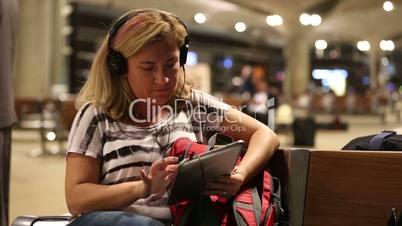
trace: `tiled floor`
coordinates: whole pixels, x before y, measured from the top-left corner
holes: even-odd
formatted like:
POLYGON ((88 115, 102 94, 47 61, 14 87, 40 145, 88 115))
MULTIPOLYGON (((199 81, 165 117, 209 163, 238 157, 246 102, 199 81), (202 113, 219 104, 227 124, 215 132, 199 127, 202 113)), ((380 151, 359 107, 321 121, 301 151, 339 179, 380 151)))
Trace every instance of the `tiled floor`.
MULTIPOLYGON (((64 180, 65 160, 63 155, 45 155, 34 158, 30 157, 30 151, 39 148, 39 137, 37 132, 27 131, 13 131, 12 156, 11 188, 10 219, 14 219, 17 215, 56 215, 66 213, 67 209, 65 204, 64 189, 64 180)), ((319 130, 316 137, 316 144, 315 148, 320 149, 334 150, 339 149, 352 138, 369 134, 375 133, 383 129, 392 129, 402 126, 394 122, 390 122, 386 124, 381 123, 378 117, 372 116, 344 116, 343 119, 350 124, 348 131, 329 131, 319 130)), ((282 147, 291 147, 292 138, 288 135, 279 133, 282 147)), ((316 119, 321 122, 329 121, 331 117, 321 116, 316 119)))
POLYGON ((61 214, 67 212, 64 195, 64 176, 65 160, 63 155, 45 155, 34 158, 30 157, 31 151, 39 149, 39 137, 38 133, 30 131, 13 131, 12 156, 10 195, 10 219, 14 219, 17 215, 42 215, 61 214))

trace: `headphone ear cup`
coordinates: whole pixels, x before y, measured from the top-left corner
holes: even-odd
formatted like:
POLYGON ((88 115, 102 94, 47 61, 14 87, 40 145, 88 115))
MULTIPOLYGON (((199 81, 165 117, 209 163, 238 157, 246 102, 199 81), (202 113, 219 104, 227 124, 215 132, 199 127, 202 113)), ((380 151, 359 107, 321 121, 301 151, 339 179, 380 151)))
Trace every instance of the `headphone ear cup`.
POLYGON ((186 64, 188 51, 189 49, 189 40, 188 36, 185 37, 185 41, 184 43, 180 48, 180 54, 179 59, 180 67, 182 67, 186 64))
POLYGON ((187 60, 188 47, 184 46, 182 48, 181 46, 180 55, 180 65, 182 68, 185 64, 187 60))
POLYGON ((127 63, 126 59, 121 53, 114 51, 107 55, 107 60, 109 67, 110 71, 112 74, 121 76, 127 73, 127 63))

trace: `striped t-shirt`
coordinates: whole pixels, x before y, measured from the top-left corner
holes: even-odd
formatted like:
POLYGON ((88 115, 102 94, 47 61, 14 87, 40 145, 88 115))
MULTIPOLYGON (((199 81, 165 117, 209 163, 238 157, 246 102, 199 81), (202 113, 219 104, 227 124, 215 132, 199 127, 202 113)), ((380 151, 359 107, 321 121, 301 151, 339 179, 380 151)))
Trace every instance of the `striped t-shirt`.
MULTIPOLYGON (((180 111, 176 114, 171 114, 167 119, 147 127, 141 127, 119 121, 114 120, 100 110, 89 103, 82 106, 79 110, 75 118, 69 134, 67 146, 67 153, 78 153, 98 159, 101 165, 100 183, 108 185, 116 184, 129 181, 141 180, 140 175, 140 170, 143 169, 149 173, 149 168, 153 162, 166 156, 172 143, 179 138, 187 137, 194 141, 206 143, 206 137, 210 134, 219 131, 219 125, 223 118, 225 111, 230 107, 216 98, 204 92, 197 90, 193 90, 192 93, 190 110, 184 111, 180 111)), ((131 205, 124 209, 124 211, 135 213, 159 219, 170 219, 170 212, 167 206, 167 193, 162 198, 156 199, 150 198, 138 200, 131 205)))

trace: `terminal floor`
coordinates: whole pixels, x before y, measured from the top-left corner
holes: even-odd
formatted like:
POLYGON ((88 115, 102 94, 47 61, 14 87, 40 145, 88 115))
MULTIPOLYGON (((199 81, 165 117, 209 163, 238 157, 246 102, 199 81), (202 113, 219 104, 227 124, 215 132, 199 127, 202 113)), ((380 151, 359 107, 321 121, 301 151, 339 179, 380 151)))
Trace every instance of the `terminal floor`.
MULTIPOLYGON (((11 220, 20 215, 56 215, 63 214, 68 212, 65 204, 64 189, 65 159, 63 154, 55 155, 47 154, 36 157, 29 157, 33 150, 38 150, 40 146, 38 132, 32 131, 20 131, 13 131, 11 174, 10 197, 10 218, 11 220)), ((375 133, 384 129, 392 129, 399 128, 399 133, 402 133, 402 124, 394 122, 382 123, 378 117, 374 116, 355 116, 344 116, 341 118, 349 124, 349 129, 345 131, 338 131, 318 130, 316 137, 316 142, 315 149, 330 150, 336 150, 342 148, 351 138, 375 133)), ((282 148, 292 147, 292 140, 291 133, 279 133, 282 148)), ((323 122, 327 122, 332 119, 327 116, 318 116, 317 120, 323 122)), ((48 144, 49 148, 58 148, 53 144, 48 144)))

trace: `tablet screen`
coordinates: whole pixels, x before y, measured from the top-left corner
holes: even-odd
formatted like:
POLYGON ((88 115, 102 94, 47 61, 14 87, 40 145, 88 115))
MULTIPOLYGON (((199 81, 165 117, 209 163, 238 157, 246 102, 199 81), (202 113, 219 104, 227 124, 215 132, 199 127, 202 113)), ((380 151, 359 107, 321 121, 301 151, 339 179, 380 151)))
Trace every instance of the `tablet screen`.
POLYGON ((196 198, 201 194, 207 184, 216 177, 221 175, 230 174, 233 169, 240 154, 242 153, 244 145, 244 141, 240 140, 233 143, 218 148, 194 157, 190 159, 183 160, 179 165, 178 173, 170 189, 168 203, 169 204, 175 203, 184 200, 196 198))

